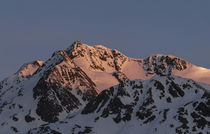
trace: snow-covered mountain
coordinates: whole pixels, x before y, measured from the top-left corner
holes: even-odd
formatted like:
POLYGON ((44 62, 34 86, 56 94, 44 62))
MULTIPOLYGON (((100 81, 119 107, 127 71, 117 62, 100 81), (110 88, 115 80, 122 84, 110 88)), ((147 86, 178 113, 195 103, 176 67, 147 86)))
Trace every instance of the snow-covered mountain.
POLYGON ((161 134, 165 133, 169 134, 178 133, 210 133, 210 86, 205 85, 191 80, 173 76, 156 76, 148 80, 140 80, 128 81, 104 91, 92 101, 86 105, 86 107, 82 110, 81 115, 75 118, 81 118, 80 116, 88 116, 83 118, 89 118, 90 121, 84 124, 76 119, 77 122, 74 124, 82 124, 84 128, 85 126, 92 127, 92 132, 103 134, 107 133, 112 134, 136 134, 140 133, 149 134, 155 134, 153 133, 161 134), (110 127, 99 127, 109 123, 110 127))
POLYGON ((103 91, 94 99, 89 102, 85 107, 85 108, 75 114, 71 115, 62 122, 57 122, 53 124, 46 124, 46 126, 32 129, 29 131, 36 133, 42 132, 45 127, 50 132, 54 131, 60 133, 76 133, 106 134, 162 134, 164 133, 169 134, 197 134, 199 133, 206 134, 210 133, 210 86, 187 79, 175 76, 155 76, 148 80, 139 80, 127 81, 103 91))
POLYGON ((132 133, 132 128, 135 134, 140 131, 144 133, 162 133, 172 131, 175 133, 186 132, 206 132, 209 128, 210 114, 209 86, 198 82, 210 84, 210 70, 196 66, 184 60, 174 56, 160 54, 151 56, 145 59, 135 59, 127 57, 118 51, 101 46, 88 46, 77 41, 66 49, 54 52, 51 58, 44 62, 40 61, 36 61, 24 64, 16 73, 0 82, 0 133, 19 133, 23 134, 56 133, 62 133, 66 134, 83 132, 84 133, 132 133), (163 132, 162 126, 171 123, 174 127, 169 127, 163 132), (183 111, 182 107, 188 110, 187 115, 183 111), (161 114, 165 119, 161 122, 161 114), (178 126, 184 121, 184 126, 178 126), (155 130, 149 129, 152 126, 155 130))

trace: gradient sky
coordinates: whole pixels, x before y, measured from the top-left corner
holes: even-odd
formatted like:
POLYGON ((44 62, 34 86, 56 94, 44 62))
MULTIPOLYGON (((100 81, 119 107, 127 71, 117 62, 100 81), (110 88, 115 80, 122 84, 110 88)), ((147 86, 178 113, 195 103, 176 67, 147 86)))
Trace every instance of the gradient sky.
POLYGON ((98 44, 111 48, 117 49, 129 57, 140 58, 144 58, 150 55, 159 53, 170 54, 180 57, 189 61, 194 64, 208 68, 210 68, 210 0, 103 0, 105 1, 97 0, 0 0, 0 80, 16 72, 21 65, 26 62, 36 60, 45 60, 49 58, 54 51, 66 48, 76 40, 79 40, 90 45, 98 44))

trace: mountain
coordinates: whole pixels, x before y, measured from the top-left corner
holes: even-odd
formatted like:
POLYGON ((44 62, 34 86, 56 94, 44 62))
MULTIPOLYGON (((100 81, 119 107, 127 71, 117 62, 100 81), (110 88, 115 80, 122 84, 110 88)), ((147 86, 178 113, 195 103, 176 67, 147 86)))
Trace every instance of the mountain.
MULTIPOLYGON (((210 86, 205 85, 191 80, 173 76, 156 76, 148 80, 140 80, 128 81, 104 91, 100 94, 93 100, 86 105, 80 114, 89 116, 83 118, 90 118, 90 121, 86 123, 77 122, 74 124, 82 124, 84 128, 86 126, 91 127, 92 132, 103 134, 107 133, 114 134, 137 134, 140 132, 145 134, 180 133, 210 133, 210 94, 209 92, 210 86), (111 127, 99 127, 107 124, 111 127)), ((80 116, 75 118, 81 118, 80 116)))
MULTIPOLYGON (((190 133, 195 134, 205 134, 210 133, 210 86, 187 79, 175 76, 156 76, 148 80, 139 80, 127 81, 103 91, 94 99, 89 102, 81 111, 68 117, 62 122, 57 122, 57 123, 44 126, 44 128, 48 128, 48 130, 60 133, 65 133, 84 134, 88 133, 95 134, 140 134, 138 133, 147 134, 160 134, 164 133, 177 134, 186 134, 190 133)), ((38 133, 44 130, 42 128, 34 128, 30 132, 38 133)))
POLYGON ((175 121, 174 126, 167 129, 167 133, 177 127, 176 133, 192 131, 193 123, 189 123, 194 120, 195 129, 206 133, 209 125, 209 86, 198 82, 210 84, 210 70, 196 66, 180 58, 169 55, 152 55, 145 59, 135 59, 127 57, 118 51, 101 46, 89 46, 76 41, 65 50, 56 51, 47 61, 35 61, 25 64, 13 75, 0 82, 0 133, 26 133, 30 134, 49 133, 78 133, 84 131, 83 133, 107 133, 109 124, 117 127, 113 130, 110 129, 110 133, 122 133, 126 130, 131 131, 129 126, 134 126, 133 128, 148 134, 147 128, 152 124, 157 127, 156 133, 160 133, 161 124, 157 118, 162 114, 169 117, 164 122, 175 121), (179 110, 182 106, 190 111, 186 117, 188 129, 181 127, 178 129, 177 123, 183 122, 179 120, 179 110), (205 123, 200 128, 199 122, 205 122, 205 123), (132 124, 136 123, 141 125, 141 127, 132 124), (197 102, 195 106, 190 106, 195 102, 197 102), (148 100, 152 103, 147 105, 148 100), (143 83, 139 85, 134 83, 143 83), (157 84, 153 83, 157 80, 157 84), (170 112, 170 115, 165 115, 170 112), (158 95, 162 97, 157 98, 158 95), (118 99, 123 97, 125 99, 118 99))

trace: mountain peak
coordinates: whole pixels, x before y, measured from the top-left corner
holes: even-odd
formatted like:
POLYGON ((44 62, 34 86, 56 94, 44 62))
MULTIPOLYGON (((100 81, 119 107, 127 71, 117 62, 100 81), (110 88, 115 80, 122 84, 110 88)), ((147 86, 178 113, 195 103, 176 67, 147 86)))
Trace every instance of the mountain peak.
POLYGON ((72 61, 83 70, 89 74, 96 84, 96 86, 98 82, 99 89, 104 89, 114 85, 118 84, 118 80, 113 79, 111 85, 105 83, 106 76, 102 81, 98 81, 98 77, 96 80, 94 75, 98 75, 100 73, 106 73, 110 80, 110 75, 121 74, 130 80, 141 79, 148 79, 155 75, 175 75, 180 76, 186 78, 190 78, 200 82, 210 83, 210 79, 204 79, 210 74, 210 70, 207 69, 206 71, 202 70, 198 67, 181 58, 172 55, 166 54, 158 54, 152 55, 144 59, 136 59, 128 57, 123 54, 117 50, 108 48, 102 45, 97 45, 89 46, 78 41, 75 41, 70 47, 62 51, 65 53, 65 57, 72 61), (207 71, 209 73, 203 73, 207 71))
POLYGON ((81 41, 75 41, 71 46, 75 48, 80 48, 78 47, 85 48, 89 45, 87 45, 86 44, 79 42, 81 41))
POLYGON ((80 48, 87 48, 88 46, 89 45, 84 44, 79 41, 76 41, 72 43, 66 50, 66 51, 70 51, 77 50, 78 48, 82 49, 80 48))

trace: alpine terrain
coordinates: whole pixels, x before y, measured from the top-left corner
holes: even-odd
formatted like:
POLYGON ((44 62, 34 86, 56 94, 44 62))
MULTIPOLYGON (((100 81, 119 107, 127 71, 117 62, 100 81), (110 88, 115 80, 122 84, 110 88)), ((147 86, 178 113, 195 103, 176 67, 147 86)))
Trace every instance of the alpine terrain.
POLYGON ((51 57, 46 61, 35 61, 24 64, 16 73, 0 82, 0 134, 189 134, 210 134, 210 69, 203 68, 192 64, 180 58, 170 55, 159 54, 150 56, 144 59, 136 59, 128 57, 116 50, 110 49, 100 45, 93 46, 89 46, 76 41, 65 50, 60 50, 53 53, 51 57))

